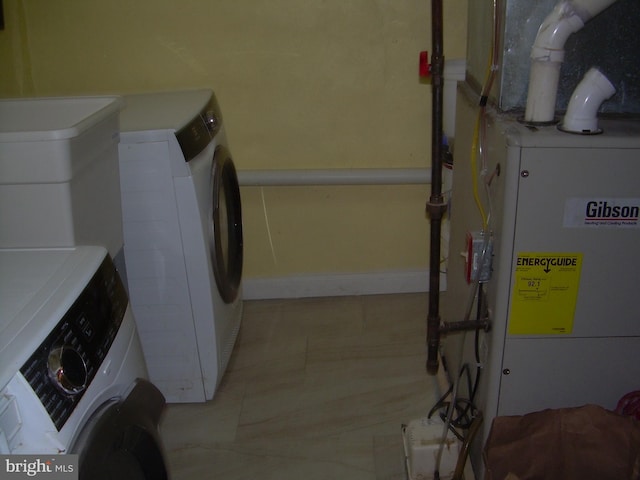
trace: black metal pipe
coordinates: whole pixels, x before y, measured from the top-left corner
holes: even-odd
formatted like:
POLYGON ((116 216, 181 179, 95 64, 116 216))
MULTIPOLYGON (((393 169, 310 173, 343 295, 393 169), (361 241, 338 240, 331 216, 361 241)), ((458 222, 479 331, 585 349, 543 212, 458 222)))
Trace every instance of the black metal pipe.
POLYGON ((480 320, 467 320, 452 322, 448 321, 439 326, 439 332, 441 335, 445 335, 449 333, 464 331, 469 331, 478 330, 489 331, 491 325, 489 318, 485 318, 480 320))
POLYGON ((443 76, 444 66, 443 43, 443 11, 442 0, 431 0, 432 44, 431 78, 432 84, 432 164, 431 195, 427 204, 427 211, 430 217, 430 241, 429 308, 427 322, 427 360, 426 367, 429 374, 437 374, 439 361, 438 356, 440 333, 439 295, 440 285, 441 227, 443 215, 447 207, 442 194, 443 127, 443 76))

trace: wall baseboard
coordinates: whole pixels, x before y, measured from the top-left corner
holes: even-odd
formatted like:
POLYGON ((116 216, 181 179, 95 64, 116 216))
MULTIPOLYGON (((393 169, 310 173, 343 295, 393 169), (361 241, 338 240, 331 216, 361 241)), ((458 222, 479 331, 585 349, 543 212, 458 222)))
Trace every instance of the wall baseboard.
MULTIPOLYGON (((262 278, 248 278, 243 280, 243 299, 248 300, 298 298, 361 295, 408 293, 424 292, 428 291, 429 273, 426 269, 422 270, 392 271, 382 272, 324 274, 262 278)), ((440 281, 440 291, 446 290, 446 275, 442 273, 440 281)))

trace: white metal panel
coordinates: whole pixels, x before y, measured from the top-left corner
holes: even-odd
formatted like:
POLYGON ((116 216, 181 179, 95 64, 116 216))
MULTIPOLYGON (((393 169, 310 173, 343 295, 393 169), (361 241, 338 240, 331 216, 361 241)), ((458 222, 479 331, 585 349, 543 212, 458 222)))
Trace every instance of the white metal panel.
POLYGON ((579 406, 586 404, 597 404, 613 411, 622 395, 640 388, 640 363, 636 360, 640 347, 640 337, 611 337, 607 338, 548 338, 543 340, 528 338, 517 339, 511 338, 505 344, 503 368, 508 374, 503 373, 497 415, 516 415, 548 408, 559 408, 579 406))
POLYGON ((514 246, 514 257, 519 252, 566 252, 583 254, 582 269, 572 335, 585 337, 635 335, 640 337, 640 314, 634 304, 640 279, 640 270, 634 256, 640 241, 640 229, 617 226, 602 228, 594 227, 572 228, 563 225, 565 205, 571 198, 632 198, 640 196, 638 181, 640 177, 640 153, 636 150, 625 149, 571 148, 528 148, 523 150, 521 169, 528 171, 528 177, 520 177, 518 197, 517 221, 514 246))
MULTIPOLYGON (((170 150, 167 142, 139 143, 133 142, 119 145, 120 159, 124 238, 128 280, 133 307, 151 380, 156 384, 170 402, 186 399, 204 400, 204 391, 201 378, 200 361, 196 343, 196 336, 187 269, 185 263, 180 221, 170 164, 170 150)), ((197 215, 197 204, 194 208, 197 215)))

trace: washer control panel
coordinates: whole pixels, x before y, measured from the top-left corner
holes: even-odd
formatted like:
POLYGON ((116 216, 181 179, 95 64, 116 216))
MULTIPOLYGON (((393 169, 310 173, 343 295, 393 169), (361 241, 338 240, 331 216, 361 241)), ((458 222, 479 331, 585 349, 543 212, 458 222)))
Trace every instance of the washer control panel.
POLYGON ((93 379, 106 356, 117 333, 127 308, 128 298, 122 282, 108 254, 88 284, 57 325, 22 367, 20 371, 32 388, 45 408, 58 431, 62 428, 93 379))

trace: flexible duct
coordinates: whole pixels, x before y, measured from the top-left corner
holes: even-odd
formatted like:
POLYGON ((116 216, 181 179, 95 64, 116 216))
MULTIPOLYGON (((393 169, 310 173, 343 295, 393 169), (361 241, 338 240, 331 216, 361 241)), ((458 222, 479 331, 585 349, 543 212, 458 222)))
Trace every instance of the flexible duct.
POLYGON ((582 28, 585 23, 618 0, 561 0, 543 22, 539 28, 531 53, 531 66, 529 86, 524 122, 536 124, 550 123, 554 121, 555 107, 561 65, 564 59, 564 46, 569 36, 582 28))

